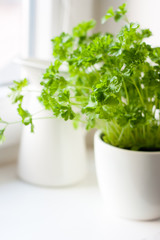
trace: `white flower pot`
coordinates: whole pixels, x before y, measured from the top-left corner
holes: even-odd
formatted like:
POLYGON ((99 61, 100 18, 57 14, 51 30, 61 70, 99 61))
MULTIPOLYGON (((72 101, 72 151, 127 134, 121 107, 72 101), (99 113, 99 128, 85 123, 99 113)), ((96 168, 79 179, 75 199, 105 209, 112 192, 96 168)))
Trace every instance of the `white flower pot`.
POLYGON ((108 213, 112 215, 117 215, 126 218, 136 220, 149 220, 156 219, 160 217, 160 152, 150 152, 134 151, 122 149, 112 146, 104 142, 101 138, 101 132, 97 131, 94 138, 95 156, 96 168, 97 176, 101 193, 103 197, 105 206, 108 213))
POLYGON ((43 186, 65 186, 70 185, 76 183, 80 181, 85 177, 86 173, 86 164, 85 147, 84 134, 79 130, 74 130, 72 126, 71 122, 65 122, 59 119, 37 120, 35 126, 35 133, 30 133, 30 129, 28 127, 24 127, 23 130, 20 149, 19 157, 18 172, 19 177, 27 182, 43 186))
MULTIPOLYGON (((31 133, 29 126, 24 126, 23 129, 18 162, 18 174, 20 178, 30 183, 45 186, 54 187, 71 185, 80 181, 85 177, 87 170, 85 139, 85 132, 80 129, 74 130, 71 121, 66 122, 60 119, 40 119, 35 121, 34 119, 35 133, 31 133)), ((42 65, 39 61, 34 60, 30 61, 31 60, 23 61, 22 62, 22 77, 26 77, 30 80, 31 84, 30 88, 39 90, 39 84, 42 74, 45 70, 46 64, 42 65)), ((44 108, 36 99, 38 93, 31 93, 24 106, 32 113, 44 108)), ((39 117, 54 116, 49 112, 45 111, 35 116, 39 117)))

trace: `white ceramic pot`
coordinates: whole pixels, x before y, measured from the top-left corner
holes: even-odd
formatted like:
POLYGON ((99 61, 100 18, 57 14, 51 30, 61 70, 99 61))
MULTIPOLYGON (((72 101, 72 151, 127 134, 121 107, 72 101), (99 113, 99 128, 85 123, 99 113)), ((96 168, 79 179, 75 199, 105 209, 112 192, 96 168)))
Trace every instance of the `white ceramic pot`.
POLYGON ((122 149, 112 146, 104 142, 101 138, 101 132, 97 131, 94 138, 95 156, 96 168, 97 176, 101 193, 102 194, 107 212, 112 215, 117 215, 126 218, 136 220, 149 220, 156 219, 160 217, 160 152, 150 152, 134 151, 122 149))
POLYGON ((85 145, 84 136, 80 130, 74 130, 72 126, 71 122, 65 122, 59 119, 46 119, 44 120, 39 120, 35 122, 35 133, 30 133, 30 129, 28 127, 24 127, 23 130, 20 151, 19 156, 18 173, 19 177, 27 182, 43 186, 64 186, 71 185, 80 181, 85 177, 86 173, 86 166, 85 145))
MULTIPOLYGON (((23 129, 21 142, 19 155, 18 172, 19 177, 27 182, 43 186, 54 187, 71 185, 80 181, 86 176, 87 168, 85 142, 85 133, 82 129, 74 130, 71 121, 66 122, 60 119, 40 119, 35 121, 34 119, 35 133, 31 133, 29 126, 24 126, 23 129)), ((41 79, 41 74, 45 71, 46 65, 35 60, 22 60, 22 77, 26 77, 31 81, 30 89, 39 90, 39 83, 41 79)), ((36 98, 38 93, 30 93, 25 105, 25 107, 32 113, 40 110, 43 108, 36 98)), ((35 116, 37 117, 44 118, 47 116, 54 116, 49 112, 45 111, 35 116)))

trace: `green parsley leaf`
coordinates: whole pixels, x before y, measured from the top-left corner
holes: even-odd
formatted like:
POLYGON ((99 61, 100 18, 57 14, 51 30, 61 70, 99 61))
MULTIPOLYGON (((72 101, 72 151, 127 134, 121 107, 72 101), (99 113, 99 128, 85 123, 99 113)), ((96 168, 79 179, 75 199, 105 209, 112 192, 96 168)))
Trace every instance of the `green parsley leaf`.
POLYGON ((101 22, 103 24, 109 19, 115 16, 115 14, 113 8, 114 7, 110 7, 105 15, 105 16, 102 17, 101 22))
POLYGON ((123 17, 124 17, 127 11, 126 8, 126 3, 125 3, 120 6, 118 8, 115 12, 115 14, 114 18, 116 22, 118 21, 123 17))
POLYGON ((21 93, 24 87, 28 86, 28 81, 26 78, 20 81, 13 81, 13 85, 14 86, 10 87, 11 93, 9 95, 10 99, 11 97, 12 103, 22 102, 23 98, 23 95, 21 93))
POLYGON ((34 126, 32 120, 32 116, 28 111, 23 109, 21 103, 18 105, 18 110, 17 108, 19 115, 20 115, 22 119, 22 123, 27 126, 28 125, 32 126, 31 127, 31 132, 34 132, 34 126))
POLYGON ((73 29, 73 36, 75 37, 80 37, 78 38, 83 37, 84 37, 86 36, 88 31, 95 27, 96 23, 96 22, 95 20, 91 20, 86 22, 85 21, 79 24, 75 27, 73 29))

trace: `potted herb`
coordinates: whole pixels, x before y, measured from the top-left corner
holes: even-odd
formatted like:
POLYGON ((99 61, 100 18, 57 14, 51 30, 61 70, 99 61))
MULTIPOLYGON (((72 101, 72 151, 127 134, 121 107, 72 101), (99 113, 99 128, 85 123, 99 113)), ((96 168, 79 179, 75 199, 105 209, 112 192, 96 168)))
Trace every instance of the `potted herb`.
MULTIPOLYGON (((43 88, 38 99, 44 105, 46 110, 52 111, 53 115, 58 118, 62 118, 66 121, 73 120, 76 126, 80 123, 84 124, 87 130, 97 127, 98 131, 95 135, 95 155, 97 175, 101 192, 105 201, 106 207, 110 212, 130 219, 145 220, 154 219, 160 217, 160 122, 159 114, 160 104, 160 47, 154 48, 144 42, 145 38, 151 37, 151 31, 148 29, 141 29, 139 24, 135 23, 129 22, 126 16, 126 5, 122 4, 115 12, 111 6, 102 20, 103 24, 110 18, 114 18, 116 22, 121 19, 125 20, 125 24, 116 36, 109 33, 97 33, 92 35, 88 35, 88 31, 94 28, 96 24, 94 20, 83 22, 74 28, 72 34, 63 33, 52 40, 53 46, 53 55, 56 61, 48 67, 41 83, 43 88), (62 65, 68 66, 68 74, 66 78, 60 74, 59 70, 62 65)), ((32 125, 32 118, 30 114, 28 119, 24 112, 19 110, 23 123, 32 125)), ((3 138, 3 130, 1 130, 1 138, 3 138)), ((21 99, 19 101, 21 105, 21 99)))

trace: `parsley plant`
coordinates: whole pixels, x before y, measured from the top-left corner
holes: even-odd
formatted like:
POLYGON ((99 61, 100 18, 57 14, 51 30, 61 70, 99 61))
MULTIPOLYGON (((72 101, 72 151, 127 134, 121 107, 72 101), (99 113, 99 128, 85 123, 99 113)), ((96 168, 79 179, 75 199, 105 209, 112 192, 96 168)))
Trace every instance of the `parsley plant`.
MULTIPOLYGON (((54 62, 47 68, 42 80, 41 84, 43 88, 38 99, 44 105, 45 109, 53 112, 53 116, 62 118, 65 120, 73 120, 75 128, 81 122, 85 125, 87 130, 94 128, 100 129, 103 134, 103 140, 107 143, 122 148, 134 150, 155 149, 160 149, 160 118, 155 115, 160 109, 160 47, 155 48, 145 43, 144 39, 153 35, 149 29, 141 29, 139 24, 135 23, 129 22, 126 16, 126 4, 122 4, 115 12, 111 6, 102 20, 103 24, 111 18, 118 22, 121 18, 125 23, 118 34, 114 36, 108 32, 104 33, 88 34, 89 30, 94 28, 97 23, 93 20, 83 22, 73 28, 72 34, 64 33, 52 39, 54 62), (65 78, 59 69, 65 64, 68 68, 68 74, 65 78)), ((14 102, 19 102, 18 111, 25 125, 31 125, 31 130, 33 131, 32 115, 21 107, 23 98, 21 94, 22 87, 26 85, 26 79, 19 83, 15 82, 11 95, 14 102)), ((4 128, 0 132, 0 141, 3 141, 4 128)))

